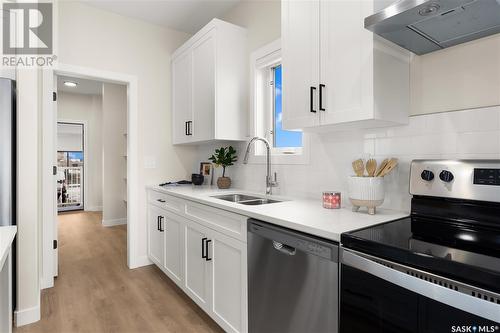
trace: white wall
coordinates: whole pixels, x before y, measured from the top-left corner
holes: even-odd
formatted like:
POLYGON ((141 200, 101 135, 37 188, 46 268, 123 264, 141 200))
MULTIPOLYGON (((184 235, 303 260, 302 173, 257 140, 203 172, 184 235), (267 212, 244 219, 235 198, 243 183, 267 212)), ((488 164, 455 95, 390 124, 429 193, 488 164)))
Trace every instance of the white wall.
POLYGON ((84 204, 85 210, 97 211, 102 210, 103 175, 102 146, 102 97, 99 95, 91 95, 63 92, 59 92, 58 97, 58 106, 57 110, 58 114, 58 120, 86 121, 87 125, 87 135, 88 147, 85 147, 85 157, 87 160, 87 167, 89 169, 84 171, 87 178, 87 189, 86 202, 84 204))
POLYGON ((248 48, 250 53, 262 46, 281 37, 281 2, 276 0, 258 1, 252 1, 244 0, 220 17, 220 19, 247 28, 248 48))
POLYGON ((138 204, 141 225, 138 231, 140 240, 137 246, 136 254, 145 260, 147 255, 146 240, 146 193, 145 186, 171 180, 185 179, 190 173, 191 166, 195 164, 192 149, 172 146, 171 139, 170 57, 173 51, 187 39, 190 35, 97 9, 78 2, 60 1, 58 5, 58 60, 62 63, 134 75, 138 78, 139 134, 138 152, 140 164, 138 204), (145 160, 155 162, 146 169, 144 164, 145 160))
POLYGON ((127 165, 127 161, 124 156, 126 153, 126 139, 125 135, 127 126, 127 87, 123 85, 105 83, 103 86, 102 107, 102 116, 103 140, 102 144, 103 154, 103 210, 102 225, 113 225, 126 223, 126 219, 127 215, 125 199, 127 195, 126 183, 124 179, 126 175, 127 165))

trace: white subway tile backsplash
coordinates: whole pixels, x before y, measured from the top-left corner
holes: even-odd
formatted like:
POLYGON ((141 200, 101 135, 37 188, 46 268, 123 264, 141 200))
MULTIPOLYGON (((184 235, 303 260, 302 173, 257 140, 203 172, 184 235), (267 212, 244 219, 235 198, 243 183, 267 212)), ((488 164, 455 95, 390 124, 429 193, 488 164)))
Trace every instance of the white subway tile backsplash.
MULTIPOLYGON (((353 174, 351 163, 354 159, 374 157, 380 161, 387 157, 398 157, 399 165, 386 179, 386 198, 383 206, 394 209, 409 210, 410 198, 408 185, 410 164, 413 159, 500 159, 500 106, 487 108, 417 116, 410 117, 408 125, 396 127, 315 134, 310 134, 310 165, 273 165, 273 171, 277 172, 280 185, 276 193, 298 197, 306 197, 319 199, 322 191, 333 190, 342 192, 344 204, 348 205, 347 180, 349 175, 353 174)), ((243 165, 239 163, 227 171, 232 178, 235 187, 262 192, 265 190, 265 165, 243 165)), ((213 149, 213 145, 199 146, 199 159, 205 161, 213 149)), ((237 149, 241 160, 246 144, 242 143, 238 144, 230 143, 237 149)))
POLYGON ((491 131, 487 132, 473 132, 459 133, 458 136, 457 149, 457 153, 462 154, 489 154, 498 152, 500 149, 500 135, 499 131, 491 131))

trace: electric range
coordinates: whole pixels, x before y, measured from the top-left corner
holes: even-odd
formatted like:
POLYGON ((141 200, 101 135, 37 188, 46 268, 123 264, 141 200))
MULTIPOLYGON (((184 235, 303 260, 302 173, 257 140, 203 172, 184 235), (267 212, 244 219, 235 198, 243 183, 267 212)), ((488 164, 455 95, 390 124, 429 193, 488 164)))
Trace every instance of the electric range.
POLYGON ((412 162, 410 172, 411 213, 409 217, 341 235, 341 293, 340 332, 460 332, 469 330, 473 332, 500 332, 500 160, 417 160, 412 162))

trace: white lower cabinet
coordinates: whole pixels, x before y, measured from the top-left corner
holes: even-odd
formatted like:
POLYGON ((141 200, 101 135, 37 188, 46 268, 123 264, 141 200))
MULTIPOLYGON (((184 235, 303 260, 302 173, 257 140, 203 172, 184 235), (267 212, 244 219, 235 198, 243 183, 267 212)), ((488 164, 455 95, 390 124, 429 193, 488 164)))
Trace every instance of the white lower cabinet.
POLYGON ((157 207, 150 204, 148 208, 148 255, 151 261, 153 261, 158 267, 162 268, 164 264, 164 232, 162 231, 161 224, 165 222, 161 220, 164 219, 164 211, 157 207))
POLYGON ((185 282, 184 286, 187 294, 203 309, 208 312, 210 311, 211 296, 210 289, 210 274, 209 270, 211 267, 209 263, 208 255, 205 255, 210 244, 206 244, 209 236, 209 229, 202 226, 196 223, 189 221, 185 227, 185 282))
POLYGON ((247 332, 247 244, 214 231, 211 235, 211 249, 209 254, 212 258, 211 265, 212 306, 211 310, 213 317, 226 331, 235 332, 247 332))
POLYGON ((184 244, 183 241, 184 227, 185 223, 183 219, 175 214, 167 212, 165 212, 165 220, 164 227, 165 239, 165 259, 164 264, 165 272, 177 285, 182 286, 184 274, 183 273, 183 248, 184 244))
MULTIPOLYGON (((148 256, 169 277, 197 304, 221 326, 226 332, 247 332, 247 308, 247 244, 241 240, 210 228, 209 225, 193 221, 187 216, 162 209, 153 204, 149 204, 148 241, 148 256)), ((211 215, 205 218, 210 221, 211 215)))

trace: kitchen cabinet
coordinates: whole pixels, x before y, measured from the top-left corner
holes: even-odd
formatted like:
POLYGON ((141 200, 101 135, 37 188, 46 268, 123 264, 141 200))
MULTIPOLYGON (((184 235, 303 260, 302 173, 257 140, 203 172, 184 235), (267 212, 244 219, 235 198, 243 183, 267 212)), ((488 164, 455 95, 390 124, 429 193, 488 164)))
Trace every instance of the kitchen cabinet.
POLYGON ((148 193, 148 232, 148 257, 195 302, 227 332, 247 332, 247 270, 246 217, 151 190, 148 193))
POLYGON ((246 331, 247 309, 246 244, 194 222, 189 221, 185 227, 185 289, 187 294, 218 323, 228 332, 241 332, 246 331))
POLYGON ((211 255, 207 253, 209 250, 209 229, 196 223, 190 222, 185 226, 185 284, 184 286, 187 294, 204 310, 210 312, 210 305, 211 297, 210 274, 209 269, 212 267, 208 264, 211 259, 211 255))
POLYGON ((151 261, 153 261, 158 267, 162 268, 164 265, 164 243, 165 245, 164 236, 164 230, 165 216, 163 210, 155 206, 149 204, 148 213, 148 255, 151 261))
POLYGON ((246 29, 237 26, 215 18, 173 53, 172 60, 172 139, 174 144, 196 143, 217 140, 244 140, 247 133, 247 81, 248 77, 247 71, 246 29))
POLYGON ((185 220, 175 214, 165 212, 164 228, 165 246, 165 259, 164 264, 165 272, 177 285, 182 286, 184 274, 183 273, 183 240, 185 220))
POLYGON ((366 128, 404 124, 408 122, 409 102, 409 67, 410 53, 381 39, 363 27, 364 18, 377 10, 378 0, 332 1, 321 0, 317 1, 282 1, 283 115, 283 126, 287 129, 325 129, 366 128))
POLYGON ((214 232, 210 234, 211 240, 211 250, 210 255, 214 256, 211 262, 210 279, 211 280, 212 292, 211 313, 213 313, 214 319, 227 331, 238 332, 242 332, 246 331, 247 325, 247 244, 241 242, 218 232, 214 232))

